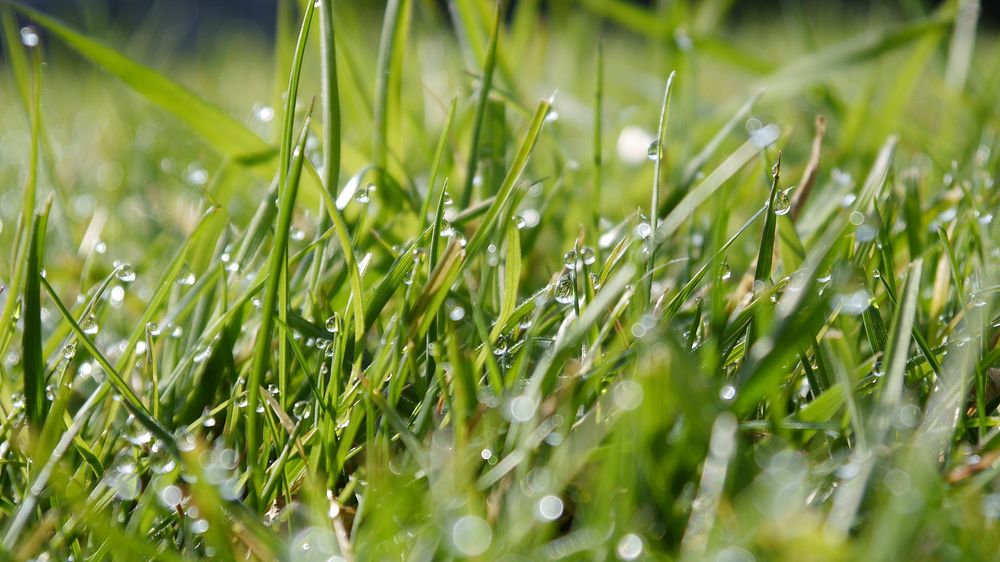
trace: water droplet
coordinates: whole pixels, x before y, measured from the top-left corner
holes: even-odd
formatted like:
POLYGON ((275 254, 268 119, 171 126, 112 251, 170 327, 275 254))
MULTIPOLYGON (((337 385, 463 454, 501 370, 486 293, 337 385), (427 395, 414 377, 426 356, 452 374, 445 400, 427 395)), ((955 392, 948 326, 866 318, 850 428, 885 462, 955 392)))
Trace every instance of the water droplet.
POLYGON ((21 28, 20 35, 22 43, 27 47, 31 48, 36 47, 39 43, 39 37, 35 28, 31 26, 26 26, 21 28))
POLYGON ((355 199, 358 203, 365 204, 369 203, 371 198, 372 193, 376 190, 376 186, 372 183, 368 183, 365 187, 359 188, 355 194, 355 199))
POLYGON ((627 379, 621 381, 615 385, 613 393, 613 399, 616 406, 623 411, 629 411, 634 410, 640 406, 643 400, 643 390, 640 384, 633 380, 627 379))
POLYGON ((515 227, 519 230, 524 228, 526 223, 525 218, 519 214, 514 216, 512 220, 513 220, 515 227))
POLYGON ((191 524, 191 530, 196 534, 202 534, 206 532, 209 528, 209 524, 207 520, 203 519, 195 519, 191 524))
POLYGON ((165 506, 169 508, 173 508, 181 503, 183 499, 183 492, 177 485, 168 485, 163 488, 160 493, 160 499, 165 506))
POLYGON ((619 558, 626 561, 635 560, 642 554, 644 547, 642 538, 637 535, 632 533, 628 533, 619 540, 616 547, 616 552, 619 558))
POLYGON ((62 350, 62 355, 66 360, 72 359, 75 355, 77 347, 75 341, 71 341, 65 345, 62 350))
POLYGON ((130 417, 124 435, 125 439, 132 444, 138 446, 142 446, 151 442, 152 438, 151 432, 146 429, 135 421, 134 418, 130 417))
POLYGON ((311 404, 307 401, 304 400, 296 402, 293 406, 292 413, 294 417, 300 420, 306 420, 311 416, 312 410, 311 404))
POLYGON ((514 398, 509 402, 508 407, 510 419, 515 422, 524 422, 528 421, 534 416, 536 409, 536 405, 534 401, 526 396, 522 395, 514 398))
POLYGON ((142 484, 138 475, 135 463, 130 459, 126 457, 117 462, 105 473, 105 481, 110 489, 114 491, 117 497, 124 500, 132 500, 138 497, 141 491, 142 484))
POLYGON ((732 274, 730 267, 727 260, 723 258, 723 260, 719 265, 719 278, 723 281, 730 279, 732 274))
POLYGON ((593 248, 588 246, 584 246, 580 251, 580 258, 585 265, 593 265, 596 261, 596 253, 593 248))
POLYGON ((563 502, 558 496, 552 495, 546 495, 540 499, 536 506, 536 516, 539 521, 550 521, 558 519, 562 515, 564 508, 563 502))
POLYGON ((575 268, 576 264, 577 256, 577 252, 574 250, 570 250, 564 254, 564 266, 571 268, 575 268))
POLYGON ((507 340, 505 336, 501 334, 494 343, 493 348, 493 354, 497 356, 503 355, 507 353, 509 348, 507 340))
POLYGON ((131 282, 135 280, 136 276, 134 268, 131 265, 124 263, 117 267, 115 274, 118 279, 124 282, 131 282))
POLYGON ((280 393, 281 392, 278 386, 273 384, 268 384, 267 389, 268 393, 272 395, 273 397, 277 397, 280 393))
POLYGON ((449 312, 449 317, 451 320, 456 322, 462 320, 465 316, 466 313, 464 308, 460 306, 454 306, 449 312))
POLYGON ((564 274, 559 277, 553 292, 555 301, 561 304, 568 304, 574 302, 574 286, 572 274, 564 274))
POLYGON ((658 158, 660 147, 659 140, 655 140, 648 144, 646 154, 648 159, 654 161, 658 158))
POLYGON ((590 274, 590 280, 593 287, 594 291, 599 291, 601 287, 600 277, 596 273, 592 272, 590 274))
POLYGON ((96 319, 94 315, 90 314, 80 322, 80 327, 82 331, 86 334, 91 335, 97 334, 99 330, 99 327, 96 319))
POLYGON ((719 394, 720 398, 724 401, 729 402, 736 398, 736 388, 732 385, 727 384, 722 387, 719 394))
POLYGON ((50 401, 54 401, 56 396, 56 386, 51 384, 46 386, 45 390, 45 394, 46 400, 50 401))
POLYGON ((261 105, 256 108, 255 113, 255 118, 262 122, 269 122, 273 120, 275 114, 274 109, 270 107, 265 105, 261 105))
POLYGON ((860 226, 865 222, 865 218, 864 214, 859 211, 853 211, 849 217, 849 221, 852 225, 856 226, 860 226))
POLYGON ((467 515, 457 519, 452 528, 451 537, 455 550, 459 553, 466 556, 478 556, 486 552, 492 540, 492 531, 484 519, 471 515, 467 515))
POLYGON ((778 192, 775 202, 775 208, 774 210, 775 214, 780 216, 788 214, 791 208, 791 204, 789 194, 792 188, 778 192))
POLYGON ((635 233, 638 238, 644 240, 650 237, 651 233, 651 226, 645 222, 640 222, 635 228, 635 233))
POLYGON ((197 163, 193 163, 188 166, 185 177, 186 181, 190 184, 196 186, 201 186, 206 184, 208 180, 208 172, 197 163))
POLYGON ((855 291, 844 293, 839 293, 834 296, 831 301, 831 305, 834 309, 839 308, 842 313, 850 315, 860 315, 870 306, 871 300, 870 295, 866 289, 862 288, 855 291))
POLYGON ((151 321, 146 324, 146 331, 151 337, 159 336, 161 332, 160 326, 155 322, 151 321))
POLYGON ((187 264, 184 264, 181 269, 178 275, 177 280, 177 284, 184 286, 190 286, 195 284, 196 278, 195 276, 187 264))
POLYGON ((325 330, 331 333, 339 333, 342 327, 342 322, 339 314, 335 312, 335 313, 326 319, 325 324, 325 330))

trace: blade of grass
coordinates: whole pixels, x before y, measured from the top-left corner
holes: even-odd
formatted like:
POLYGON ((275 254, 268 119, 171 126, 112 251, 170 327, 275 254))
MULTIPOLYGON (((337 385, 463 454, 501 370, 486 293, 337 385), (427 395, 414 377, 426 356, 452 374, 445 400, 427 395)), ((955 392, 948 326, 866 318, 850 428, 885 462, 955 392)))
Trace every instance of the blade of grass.
POLYGON ((48 204, 45 210, 35 214, 31 224, 26 273, 23 313, 24 325, 22 344, 23 372, 23 389, 26 416, 29 423, 36 431, 43 427, 48 407, 45 392, 47 369, 42 353, 42 328, 40 294, 40 280, 43 274, 41 265, 44 249, 44 239, 48 214, 48 204))
POLYGON ((72 49, 118 78, 152 103, 169 112, 174 118, 188 126, 219 152, 239 162, 248 164, 267 159, 274 154, 274 149, 237 121, 220 110, 206 103, 194 93, 152 69, 136 62, 107 46, 38 11, 13 2, 14 9, 29 17, 64 42, 72 49))
POLYGON ((251 489, 262 489, 264 466, 260 459, 259 415, 256 408, 260 400, 259 389, 270 366, 271 348, 271 336, 277 311, 277 301, 282 268, 286 266, 286 257, 288 246, 289 231, 301 174, 309 121, 307 117, 295 149, 292 154, 292 167, 283 186, 280 197, 278 218, 275 227, 275 235, 267 265, 268 278, 264 291, 261 325, 257 333, 252 365, 247 382, 246 453, 247 465, 251 472, 254 485, 251 489))
MULTIPOLYGON (((672 84, 677 72, 671 72, 668 77, 664 92, 654 149, 655 153, 654 169, 649 216, 651 232, 657 232, 660 200, 660 189, 664 149, 666 141, 666 129, 669 112, 669 106, 672 90, 672 84)), ((650 273, 655 267, 655 261, 657 250, 657 244, 653 243, 650 248, 645 273, 650 273)), ((647 287, 645 293, 648 301, 652 299, 652 290, 653 280, 651 275, 647 275, 647 287)))
POLYGON ((478 163, 478 149, 483 123, 493 79, 497 58, 497 49, 501 19, 500 4, 498 3, 493 27, 486 53, 486 58, 482 76, 480 82, 479 94, 475 114, 469 152, 467 158, 466 177, 459 201, 459 207, 464 208, 469 206, 473 193, 474 180, 478 163))

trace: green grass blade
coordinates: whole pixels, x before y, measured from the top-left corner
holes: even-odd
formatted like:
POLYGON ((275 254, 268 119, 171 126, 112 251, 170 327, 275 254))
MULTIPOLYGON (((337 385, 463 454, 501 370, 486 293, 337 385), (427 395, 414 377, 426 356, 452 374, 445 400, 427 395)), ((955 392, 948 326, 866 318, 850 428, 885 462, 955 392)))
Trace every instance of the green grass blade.
POLYGON ((237 121, 220 110, 206 103, 191 91, 150 68, 134 61, 96 40, 92 39, 52 18, 25 6, 14 4, 15 9, 30 17, 48 31, 63 41, 71 48, 124 82, 152 103, 167 111, 175 118, 189 127, 220 153, 240 162, 251 163, 270 157, 274 152, 270 146, 237 121))
MULTIPOLYGON (((660 205, 660 188, 666 139, 666 131, 672 87, 676 72, 671 72, 668 77, 661 108, 655 144, 651 149, 654 153, 654 162, 653 185, 651 192, 651 200, 649 214, 651 232, 657 232, 658 224, 658 216, 660 205)), ((657 244, 652 244, 647 261, 645 274, 648 274, 654 270, 657 250, 657 244)), ((652 276, 648 275, 647 288, 647 298, 652 300, 652 287, 653 281, 652 276)))
POLYGON ((482 129, 497 60, 497 54, 501 17, 499 10, 500 4, 498 3, 494 24, 487 49, 484 67, 480 82, 479 95, 476 108, 467 163, 465 180, 458 204, 463 208, 468 207, 472 199, 474 182, 479 156, 479 146, 482 129))
POLYGON ((42 323, 41 319, 40 286, 42 275, 42 258, 44 250, 44 234, 47 222, 47 212, 35 214, 31 224, 25 285, 24 310, 24 331, 22 341, 23 373, 23 389, 25 404, 25 413, 30 424, 38 431, 42 428, 48 408, 45 392, 47 369, 42 353, 42 323))
POLYGON ((304 158, 306 135, 309 119, 307 118, 295 150, 292 155, 292 166, 280 195, 278 218, 275 227, 275 235, 268 261, 267 269, 268 277, 264 292, 261 325, 257 333, 252 366, 247 382, 246 435, 246 449, 247 465, 253 473, 255 485, 263 483, 263 466, 260 460, 259 416, 257 406, 260 400, 259 389, 271 364, 271 339, 278 302, 279 284, 282 278, 281 271, 286 265, 286 259, 292 214, 299 185, 304 158))

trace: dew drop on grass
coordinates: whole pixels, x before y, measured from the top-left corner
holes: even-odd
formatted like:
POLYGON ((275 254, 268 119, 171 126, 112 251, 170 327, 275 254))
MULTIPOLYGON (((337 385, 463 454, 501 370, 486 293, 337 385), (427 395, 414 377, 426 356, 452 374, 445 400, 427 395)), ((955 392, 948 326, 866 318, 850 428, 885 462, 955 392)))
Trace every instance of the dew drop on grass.
POLYGON ((651 233, 651 226, 645 222, 640 222, 635 228, 635 233, 638 238, 644 240, 650 237, 651 233))
POLYGON ((835 309, 839 308, 841 313, 851 315, 861 315, 870 305, 870 296, 867 290, 863 288, 858 290, 834 295, 831 301, 831 307, 835 309))
POLYGON ((509 416, 512 421, 522 423, 528 421, 534 416, 536 409, 536 405, 534 401, 526 396, 522 395, 514 398, 508 403, 509 416))
POLYGON ((64 346, 62 350, 62 356, 66 359, 71 359, 75 356, 76 352, 76 341, 71 341, 64 346))
POLYGON ((134 268, 130 264, 124 263, 119 265, 115 273, 116 277, 120 280, 124 282, 131 282, 135 280, 136 276, 134 268))
POLYGON ((573 280, 572 276, 568 274, 562 274, 559 278, 554 289, 554 299, 561 304, 567 304, 572 303, 574 299, 573 280))
POLYGON ((93 314, 90 314, 80 322, 80 327, 82 331, 86 334, 91 335, 97 334, 99 330, 98 324, 93 314))
POLYGON ((56 389, 55 385, 50 384, 45 387, 45 394, 46 400, 50 401, 54 401, 56 396, 56 389))
POLYGON ((160 335, 161 331, 160 326, 155 322, 151 321, 146 324, 146 331, 150 336, 155 337, 160 335))
POLYGON ((268 384, 267 389, 268 393, 272 395, 274 397, 278 396, 280 394, 280 390, 278 386, 273 384, 268 384))
POLYGON ((449 312, 449 318, 453 321, 457 322, 463 319, 466 313, 464 308, 460 306, 454 306, 449 312))
POLYGON ((563 256, 565 266, 571 268, 575 268, 576 264, 577 257, 577 253, 575 250, 571 250, 567 252, 563 256))
POLYGON ((659 140, 655 140, 648 144, 646 155, 648 159, 654 161, 658 158, 659 150, 659 140))
POLYGON ((496 245, 492 243, 488 245, 486 259, 487 265, 491 267, 495 267, 499 264, 499 260, 498 249, 496 245))
POLYGON ((177 280, 177 284, 184 286, 191 286, 195 284, 196 278, 195 276, 187 264, 184 264, 181 269, 178 275, 177 280))
POLYGON ((311 416, 312 410, 310 403, 307 401, 303 400, 295 403, 292 408, 292 413, 294 417, 300 420, 306 420, 311 416))
POLYGON ((619 540, 616 547, 616 552, 619 559, 626 561, 635 560, 639 558, 643 552, 644 546, 642 538, 637 535, 632 533, 628 533, 619 540))
POLYGON ((372 183, 368 183, 365 187, 358 189, 355 194, 355 198, 356 202, 363 204, 369 203, 371 198, 371 194, 376 190, 376 186, 372 183))
POLYGON ((730 279, 732 274, 730 267, 727 260, 723 259, 719 266, 719 278, 723 281, 730 279))
POLYGON ((125 439, 132 444, 138 446, 142 446, 148 444, 152 439, 152 433, 137 423, 131 416, 124 434, 125 439))
POLYGON ((30 48, 36 47, 39 43, 39 36, 35 28, 31 26, 26 26, 21 28, 20 33, 22 44, 30 48))
POLYGON ((640 384, 633 380, 627 379, 621 381, 615 385, 613 393, 613 399, 616 406, 623 411, 629 411, 634 410, 640 406, 643 400, 643 390, 640 384))
POLYGON ((486 521, 473 515, 467 515, 458 519, 452 527, 451 537, 453 546, 458 553, 465 556, 478 556, 486 552, 492 541, 492 532, 486 521))
POLYGON ((512 219, 516 228, 519 230, 524 228, 526 224, 526 220, 522 215, 518 214, 513 217, 512 219))
POLYGON ((507 340, 505 336, 501 334, 494 343, 493 348, 493 354, 497 356, 503 355, 507 353, 509 348, 507 340))
POLYGON ((736 388, 732 385, 727 384, 722 387, 719 394, 720 398, 725 402, 729 402, 735 399, 736 395, 736 388))
POLYGON ((342 327, 342 322, 340 317, 338 313, 335 313, 326 319, 325 323, 325 327, 326 331, 332 333, 339 333, 342 327))
POLYGON ((588 246, 584 246, 580 251, 580 258, 584 265, 593 265, 596 261, 596 254, 593 248, 588 246))
POLYGON ((775 201, 775 205, 774 214, 781 216, 786 215, 790 212, 791 204, 789 195, 790 189, 781 191, 778 193, 775 201))
POLYGON ((173 508, 181 503, 183 499, 183 492, 177 485, 168 485, 161 490, 159 496, 162 503, 169 508, 173 508))
POLYGON ((552 495, 546 495, 539 500, 536 506, 536 516, 538 520, 543 522, 556 520, 562 515, 564 508, 563 502, 558 496, 552 495))
POLYGON ((109 488, 113 490, 118 498, 125 500, 132 500, 140 496, 142 483, 137 472, 137 468, 135 464, 130 458, 124 457, 113 465, 105 474, 105 481, 109 488))

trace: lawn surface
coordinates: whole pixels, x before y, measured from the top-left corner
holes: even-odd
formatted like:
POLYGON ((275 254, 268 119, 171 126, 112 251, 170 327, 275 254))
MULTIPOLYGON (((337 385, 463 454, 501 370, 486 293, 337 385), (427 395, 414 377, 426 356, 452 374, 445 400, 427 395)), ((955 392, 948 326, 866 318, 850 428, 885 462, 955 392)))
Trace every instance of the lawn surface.
POLYGON ((54 15, 0 0, 0 505, 0 560, 646 560, 991 560, 1000 552, 1000 339, 997 169, 1000 152, 1000 40, 977 19, 978 0, 950 0, 933 9, 918 0, 860 8, 795 0, 751 10, 726 0, 634 4, 620 0, 521 1, 499 13, 491 1, 277 2, 273 37, 249 23, 208 23, 182 41, 169 22, 193 18, 157 1, 138 25, 126 25, 93 2, 54 15))

